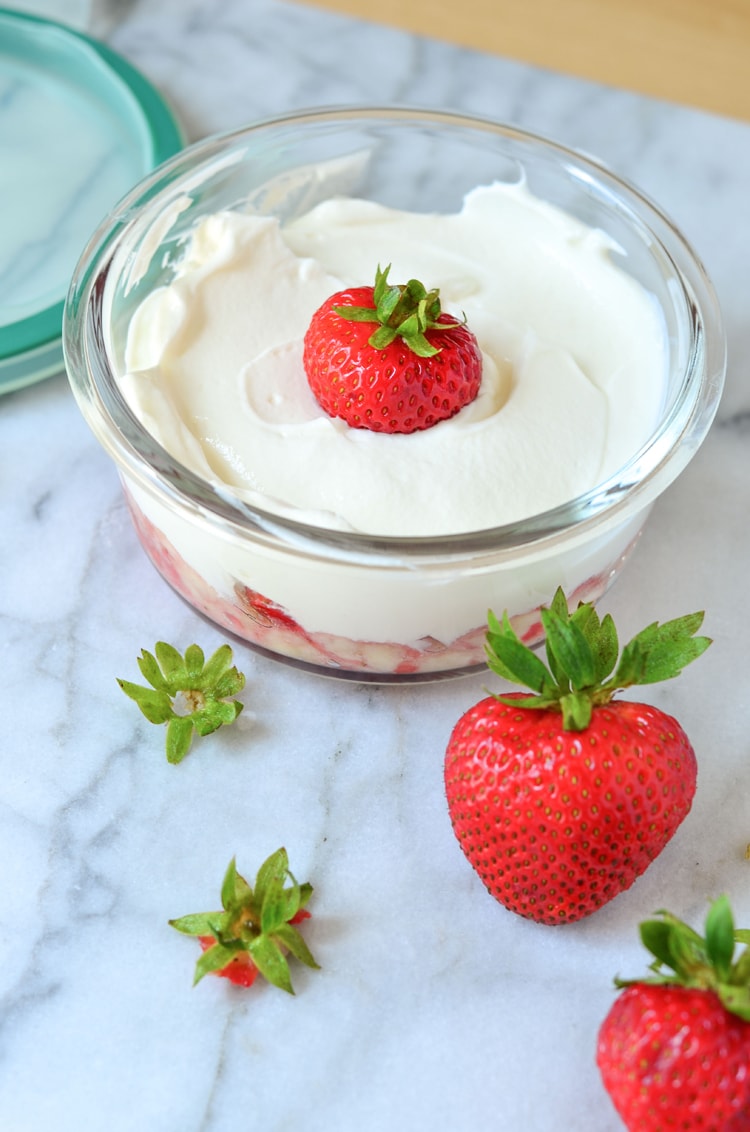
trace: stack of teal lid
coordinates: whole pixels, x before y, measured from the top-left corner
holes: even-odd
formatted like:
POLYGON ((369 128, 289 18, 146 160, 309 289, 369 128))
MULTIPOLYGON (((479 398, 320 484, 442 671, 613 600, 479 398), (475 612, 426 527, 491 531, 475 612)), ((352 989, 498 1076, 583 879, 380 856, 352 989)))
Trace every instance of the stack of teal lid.
POLYGON ((64 301, 75 265, 94 229, 119 200, 141 177, 181 148, 184 139, 174 116, 154 87, 125 60, 101 43, 56 22, 0 8, 0 393, 19 388, 63 370, 61 334, 64 301))

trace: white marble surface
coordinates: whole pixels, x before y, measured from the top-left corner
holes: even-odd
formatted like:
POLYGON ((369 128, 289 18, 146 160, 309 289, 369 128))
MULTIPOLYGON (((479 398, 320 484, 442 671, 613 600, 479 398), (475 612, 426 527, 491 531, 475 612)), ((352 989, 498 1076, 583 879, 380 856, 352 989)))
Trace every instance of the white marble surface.
POLYGON ((636 921, 665 904, 698 924, 710 896, 728 891, 741 922, 750 927, 750 672, 739 633, 750 553, 750 272, 750 127, 276 0, 94 0, 86 25, 143 70, 173 103, 192 139, 274 113, 322 103, 405 102, 474 111, 513 121, 600 156, 661 202, 697 247, 715 281, 727 323, 731 363, 724 401, 705 447, 656 508, 635 558, 604 604, 630 634, 647 622, 702 607, 715 645, 676 683, 649 690, 651 699, 680 717, 698 752, 701 774, 695 808, 664 854, 631 890, 579 926, 549 929, 516 919, 488 897, 460 853, 447 818, 440 775, 444 747, 455 719, 483 693, 484 678, 411 688, 357 686, 306 676, 240 649, 237 660, 248 675, 242 724, 202 742, 178 768, 165 761, 162 736, 117 689, 115 676, 137 679, 136 654, 159 638, 213 648, 223 638, 174 597, 142 555, 128 520, 113 469, 83 423, 62 376, 0 400, 0 627, 2 646, 0 793, 0 1124, 5 1132, 221 1132, 234 1128, 320 1132, 520 1129, 531 1132, 615 1132, 620 1126, 593 1065, 596 1030, 612 999, 611 976, 643 970, 636 921), (263 986, 243 994, 212 978, 191 989, 195 945, 166 926, 168 918, 214 906, 224 868, 233 854, 247 873, 283 842, 297 875, 316 886, 307 936, 323 970, 295 969, 296 998, 263 986))

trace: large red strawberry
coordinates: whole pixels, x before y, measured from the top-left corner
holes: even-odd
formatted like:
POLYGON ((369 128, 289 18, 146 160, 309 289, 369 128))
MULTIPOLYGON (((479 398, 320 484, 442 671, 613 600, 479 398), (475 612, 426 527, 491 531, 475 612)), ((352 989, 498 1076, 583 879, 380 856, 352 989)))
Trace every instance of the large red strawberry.
POLYGON ((640 925, 642 941, 655 958, 650 968, 653 974, 638 981, 615 980, 622 990, 601 1026, 597 1046, 597 1062, 605 1087, 629 1132, 660 1132, 669 1128, 689 1132, 748 1132, 750 1128, 750 950, 746 946, 735 961, 734 955, 736 942, 750 943, 750 931, 735 931, 728 899, 723 896, 713 903, 707 915, 704 938, 666 911, 640 925))
POLYGON ((417 279, 398 286, 387 283, 388 269, 377 271, 375 287, 359 287, 335 293, 315 312, 304 339, 304 367, 311 390, 326 413, 345 420, 350 426, 389 433, 408 433, 428 428, 454 415, 477 396, 481 380, 481 354, 475 338, 465 324, 441 312, 438 290, 427 291, 417 279))
POLYGON ((234 859, 228 865, 221 888, 222 910, 188 915, 168 922, 180 932, 197 937, 203 952, 196 964, 194 984, 208 974, 219 975, 240 986, 251 986, 259 973, 274 985, 294 994, 286 955, 290 954, 313 969, 318 965, 295 925, 310 917, 305 907, 313 891, 310 883, 298 884, 290 872, 286 850, 282 846, 260 866, 253 887, 237 871, 234 859))
POLYGON ((502 624, 490 613, 487 646, 488 667, 504 678, 528 686, 533 693, 490 696, 470 709, 455 726, 445 755, 445 785, 451 822, 462 849, 492 895, 512 911, 542 923, 561 924, 585 917, 629 887, 666 845, 690 809, 696 786, 696 760, 691 744, 677 721, 656 708, 612 698, 618 689, 673 678, 711 643, 707 638, 695 636, 704 616, 698 613, 642 630, 620 653, 616 631, 609 614, 601 622, 592 603, 582 603, 571 615, 561 589, 549 607, 541 610, 548 666, 518 639, 506 614, 502 624))

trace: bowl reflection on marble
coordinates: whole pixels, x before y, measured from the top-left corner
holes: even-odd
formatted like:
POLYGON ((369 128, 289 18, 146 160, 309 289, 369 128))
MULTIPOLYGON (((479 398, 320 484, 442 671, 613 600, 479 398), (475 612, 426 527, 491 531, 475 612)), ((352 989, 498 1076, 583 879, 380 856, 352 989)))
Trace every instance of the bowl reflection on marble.
POLYGON ((685 467, 704 438, 716 411, 724 378, 725 348, 721 319, 710 283, 695 255, 671 222, 637 190, 594 161, 543 138, 492 121, 404 108, 324 109, 267 121, 195 145, 165 164, 133 190, 93 236, 77 268, 65 309, 64 344, 69 380, 87 423, 116 464, 139 538, 158 571, 193 607, 232 634, 277 659, 329 675, 382 682, 433 679, 470 672, 483 665, 487 610, 507 611, 523 639, 534 645, 541 637, 538 610, 561 584, 572 602, 598 599, 618 574, 633 548, 651 505, 685 467), (343 195, 415 212, 456 212, 470 189, 495 183, 525 186, 534 195, 608 238, 610 259, 646 293, 658 316, 663 344, 663 386, 655 419, 628 458, 586 490, 531 515, 456 533, 368 533, 234 490, 219 478, 197 470, 139 415, 123 392, 128 330, 145 297, 171 285, 198 222, 220 211, 275 216, 286 226, 327 198, 343 195))

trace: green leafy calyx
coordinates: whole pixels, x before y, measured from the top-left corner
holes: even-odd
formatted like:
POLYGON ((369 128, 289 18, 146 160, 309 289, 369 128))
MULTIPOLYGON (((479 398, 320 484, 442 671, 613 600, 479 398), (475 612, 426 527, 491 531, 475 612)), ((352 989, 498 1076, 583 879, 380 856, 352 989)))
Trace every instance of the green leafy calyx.
POLYGON ((243 704, 231 698, 244 689, 245 677, 232 664, 232 649, 224 644, 206 661, 203 651, 197 644, 189 645, 183 657, 173 646, 160 641, 155 645, 154 654, 144 649, 136 661, 150 688, 121 679, 117 681, 123 692, 136 702, 145 717, 154 724, 167 723, 166 747, 168 762, 177 764, 184 758, 191 745, 193 733, 204 736, 235 720, 243 709, 243 704))
MULTIPOLYGON (((640 632, 620 651, 616 629, 610 614, 600 619, 592 603, 581 603, 571 614, 563 590, 559 587, 550 606, 541 608, 540 617, 544 629, 547 664, 517 637, 506 612, 501 623, 491 611, 488 616, 486 655, 489 668, 504 679, 531 689, 533 694, 523 699, 523 707, 562 711, 564 730, 583 730, 590 724, 593 708, 609 703, 617 691, 632 686, 659 682, 677 676, 685 666, 702 654, 711 643, 710 638, 695 636, 703 621, 703 612, 687 615, 662 624, 655 622, 640 632)), ((502 703, 518 704, 517 696, 496 695, 502 703)))
POLYGON ((387 279, 390 265, 383 271, 378 265, 373 295, 374 307, 334 306, 334 311, 342 317, 351 321, 377 323, 378 327, 367 341, 376 349, 384 350, 397 338, 401 338, 416 356, 429 357, 441 352, 425 337, 425 332, 439 325, 441 330, 450 330, 452 326, 463 325, 458 322, 440 322, 441 308, 438 288, 428 291, 419 280, 413 279, 403 285, 390 285, 387 279))
POLYGON ((735 928, 729 899, 724 894, 711 904, 705 922, 704 936, 700 935, 686 924, 667 911, 654 913, 659 918, 646 921, 640 925, 640 935, 645 947, 655 957, 649 968, 654 974, 643 978, 630 980, 615 979, 618 988, 640 983, 655 985, 675 985, 714 991, 728 1011, 750 1022, 750 946, 750 930, 735 928), (735 959, 737 943, 745 945, 735 959))
POLYGON ((194 985, 207 974, 221 970, 241 952, 246 952, 259 972, 272 984, 292 994, 293 990, 287 958, 288 953, 309 967, 317 969, 318 965, 297 928, 291 922, 307 904, 314 890, 309 883, 298 884, 289 870, 288 855, 283 846, 265 860, 259 869, 253 887, 237 872, 235 858, 230 862, 223 880, 221 891, 222 910, 188 915, 168 922, 176 929, 191 936, 212 937, 215 941, 196 962, 194 985))

